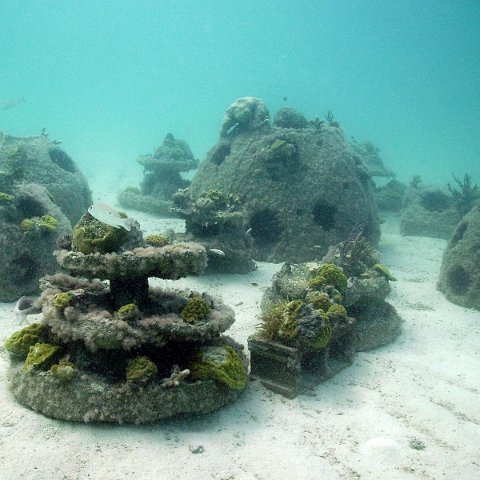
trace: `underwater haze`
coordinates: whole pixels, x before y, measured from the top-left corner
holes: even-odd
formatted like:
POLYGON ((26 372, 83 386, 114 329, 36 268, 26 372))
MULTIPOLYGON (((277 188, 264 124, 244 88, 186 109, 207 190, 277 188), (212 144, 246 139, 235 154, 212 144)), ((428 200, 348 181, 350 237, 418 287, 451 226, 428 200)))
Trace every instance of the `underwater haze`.
POLYGON ((427 183, 448 182, 452 172, 461 178, 467 171, 477 182, 480 178, 480 2, 476 0, 355 0, 319 1, 299 0, 254 1, 78 0, 1 0, 0 103, 25 98, 25 102, 0 111, 0 131, 16 136, 38 135, 44 126, 89 176, 139 170, 135 157, 154 150, 168 132, 187 141, 200 160, 217 139, 223 113, 236 98, 249 95, 263 99, 272 114, 285 105, 294 107, 310 119, 331 110, 347 136, 361 141, 370 140, 380 149, 384 162, 405 182, 418 173, 427 183))

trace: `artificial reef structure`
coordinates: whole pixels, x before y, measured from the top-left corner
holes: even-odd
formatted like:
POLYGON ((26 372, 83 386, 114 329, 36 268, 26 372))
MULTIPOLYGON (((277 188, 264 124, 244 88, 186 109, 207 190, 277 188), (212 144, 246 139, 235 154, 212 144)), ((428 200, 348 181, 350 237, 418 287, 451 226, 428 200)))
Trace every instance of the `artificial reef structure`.
POLYGON ((358 230, 345 241, 331 248, 325 257, 320 261, 296 264, 286 263, 274 277, 271 286, 264 294, 261 305, 262 313, 258 331, 247 339, 251 355, 251 376, 260 380, 267 387, 290 398, 331 377, 352 363, 356 351, 370 350, 392 342, 400 334, 402 321, 393 306, 385 300, 391 289, 390 282, 396 279, 383 264, 379 263, 379 254, 358 230))
POLYGON ((402 214, 400 220, 400 233, 405 236, 422 236, 446 239, 450 238, 451 234, 462 217, 462 213, 457 209, 453 200, 447 189, 443 187, 427 186, 419 186, 414 188, 410 188, 406 191, 402 214))
POLYGON ((92 202, 91 194, 86 180, 72 159, 59 146, 59 142, 51 141, 46 133, 32 137, 14 137, 0 133, 0 252, 0 269, 3 273, 0 277, 0 301, 6 302, 15 300, 24 295, 37 292, 39 278, 48 273, 53 273, 57 266, 52 254, 59 240, 71 231, 71 223, 77 222, 85 210, 92 202))
POLYGON ((185 219, 185 233, 176 235, 178 239, 197 242, 206 247, 208 259, 208 263, 205 274, 222 273, 245 273, 255 269, 256 265, 252 258, 254 242, 248 226, 248 216, 238 197, 233 195, 228 195, 218 190, 212 189, 202 193, 198 198, 192 198, 188 189, 181 189, 173 196, 174 210, 180 217, 185 219))
POLYGON ((47 416, 70 421, 85 422, 148 423, 181 414, 196 414, 210 412, 236 399, 247 385, 248 377, 245 357, 240 346, 223 334, 235 320, 233 310, 206 293, 149 287, 148 278, 176 279, 201 273, 205 267, 207 259, 204 247, 193 242, 156 247, 146 244, 136 223, 122 223, 130 228, 120 227, 122 215, 106 225, 87 213, 74 228, 71 249, 56 250, 56 258, 63 272, 46 276, 41 281, 42 294, 39 301, 43 314, 42 322, 31 324, 12 335, 4 344, 11 357, 9 377, 12 392, 20 403, 47 416))
POLYGON ((475 205, 462 219, 456 227, 449 241, 443 256, 439 279, 436 287, 444 293, 448 300, 459 305, 480 310, 480 205, 475 205))
POLYGON ((400 221, 400 231, 403 236, 424 236, 436 238, 442 238, 448 240, 464 215, 476 204, 480 202, 480 191, 477 185, 473 185, 471 177, 466 173, 463 179, 453 176, 453 182, 443 186, 426 186, 416 181, 420 177, 415 177, 405 195, 402 215, 400 221))
POLYGON ((234 102, 226 111, 221 125, 219 142, 209 151, 205 160, 201 162, 189 188, 190 194, 194 199, 213 189, 239 198, 247 214, 249 232, 254 241, 254 259, 274 262, 285 261, 298 262, 321 258, 331 246, 346 238, 356 223, 362 223, 366 237, 375 244, 379 240, 380 231, 370 172, 359 154, 354 152, 343 136, 342 130, 331 117, 327 123, 317 118, 309 122, 298 112, 291 108, 283 109, 276 114, 272 125, 267 107, 261 100, 253 97, 243 97, 234 102))
POLYGON ((384 211, 393 212, 399 212, 403 209, 404 205, 405 196, 408 189, 408 186, 394 178, 384 185, 375 187, 375 196, 378 208, 380 212, 384 211))
POLYGON ((176 138, 169 132, 163 140, 162 145, 157 148, 153 154, 142 155, 137 158, 137 162, 143 166, 143 179, 139 188, 135 187, 129 187, 118 194, 118 202, 124 207, 159 215, 166 216, 173 216, 171 196, 179 189, 186 188, 190 182, 181 176, 181 172, 187 172, 198 167, 198 161, 194 157, 187 143, 183 140, 176 138))

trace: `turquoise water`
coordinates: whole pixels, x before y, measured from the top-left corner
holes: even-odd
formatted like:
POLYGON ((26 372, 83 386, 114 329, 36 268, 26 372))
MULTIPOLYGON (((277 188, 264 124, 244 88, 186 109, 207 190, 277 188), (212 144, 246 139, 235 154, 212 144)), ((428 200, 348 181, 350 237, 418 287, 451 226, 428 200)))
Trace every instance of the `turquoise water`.
POLYGON ((11 135, 36 135, 46 126, 51 137, 63 141, 62 146, 88 174, 96 169, 106 173, 125 168, 139 169, 134 160, 138 154, 151 152, 168 131, 188 142, 198 159, 216 142, 223 111, 238 97, 249 95, 263 99, 272 115, 284 105, 294 106, 310 119, 331 110, 344 129, 345 137, 373 141, 381 150, 384 160, 403 181, 418 173, 429 183, 450 181, 451 171, 461 177, 467 171, 480 182, 480 3, 476 0, 438 0, 244 1, 65 0, 1 0, 0 101, 25 97, 25 103, 0 112, 0 130, 11 135))

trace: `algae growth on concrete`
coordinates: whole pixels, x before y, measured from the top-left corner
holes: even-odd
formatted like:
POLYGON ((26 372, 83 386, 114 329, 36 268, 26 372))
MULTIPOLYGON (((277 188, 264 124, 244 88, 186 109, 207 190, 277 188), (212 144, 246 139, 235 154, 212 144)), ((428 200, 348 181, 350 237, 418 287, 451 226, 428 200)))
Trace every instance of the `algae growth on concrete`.
POLYGON ((241 347, 223 334, 234 322, 234 311, 206 293, 149 288, 148 277, 174 279, 201 273, 206 264, 205 248, 195 243, 172 244, 160 247, 146 246, 138 227, 134 225, 129 233, 116 228, 119 239, 115 242, 93 242, 105 238, 100 222, 86 213, 74 229, 74 234, 83 229, 82 241, 74 241, 71 250, 56 251, 57 262, 64 272, 46 276, 41 281, 42 294, 40 299, 43 315, 40 323, 31 325, 13 334, 4 344, 11 357, 10 379, 13 393, 20 403, 47 416, 71 421, 88 422, 147 423, 181 414, 197 414, 212 411, 236 399, 246 386, 248 381, 245 358, 241 347), (101 250, 92 251, 92 245, 101 250))

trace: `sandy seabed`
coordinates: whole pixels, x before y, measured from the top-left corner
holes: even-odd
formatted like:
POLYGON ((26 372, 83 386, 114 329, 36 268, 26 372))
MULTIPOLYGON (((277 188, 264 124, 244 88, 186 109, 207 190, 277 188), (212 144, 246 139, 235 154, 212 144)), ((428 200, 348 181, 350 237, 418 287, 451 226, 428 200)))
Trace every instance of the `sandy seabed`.
MULTIPOLYGON (((0 480, 33 480, 140 479, 144 480, 197 479, 233 480, 408 479, 480 479, 480 312, 453 305, 435 288, 445 241, 436 239, 399 236, 397 216, 390 216, 382 226, 381 250, 384 262, 397 277, 388 300, 395 306, 404 321, 402 334, 393 344, 370 352, 357 354, 353 365, 308 393, 291 400, 266 390, 258 381, 252 382, 237 402, 209 415, 176 419, 147 426, 73 424, 46 418, 19 405, 9 391, 6 375, 9 359, 4 347, 0 347, 0 480)), ((281 265, 258 263, 258 269, 250 274, 192 277, 168 283, 170 287, 187 287, 220 296, 236 311, 236 322, 228 333, 243 345, 258 323, 262 294, 281 265)), ((12 312, 14 304, 4 302, 0 307, 0 343, 20 327, 12 312)), ((139 219, 144 230, 158 230, 179 224, 174 220, 143 217, 139 219)))

